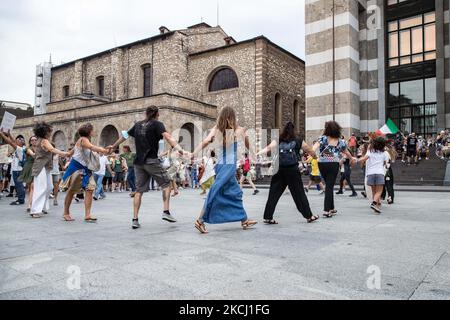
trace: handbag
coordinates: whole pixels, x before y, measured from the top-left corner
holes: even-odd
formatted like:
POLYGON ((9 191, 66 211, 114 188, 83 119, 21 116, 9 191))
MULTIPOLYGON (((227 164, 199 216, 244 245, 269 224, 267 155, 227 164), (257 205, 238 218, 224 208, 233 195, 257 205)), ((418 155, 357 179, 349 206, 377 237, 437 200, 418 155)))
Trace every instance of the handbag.
POLYGON ((85 162, 88 169, 93 172, 96 172, 100 170, 100 164, 99 155, 91 150, 89 150, 89 154, 87 157, 86 154, 83 152, 82 151, 83 158, 85 162))

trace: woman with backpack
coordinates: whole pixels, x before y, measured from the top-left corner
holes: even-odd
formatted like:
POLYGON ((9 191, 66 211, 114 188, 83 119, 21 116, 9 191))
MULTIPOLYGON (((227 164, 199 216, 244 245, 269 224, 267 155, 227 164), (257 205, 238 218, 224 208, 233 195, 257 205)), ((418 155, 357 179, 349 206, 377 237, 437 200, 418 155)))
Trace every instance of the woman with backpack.
POLYGON ((269 146, 259 152, 258 155, 266 154, 279 148, 279 158, 278 170, 272 177, 269 194, 264 213, 264 223, 271 225, 278 224, 273 218, 274 213, 277 203, 287 187, 289 187, 290 192, 298 210, 310 224, 320 218, 312 213, 305 193, 299 168, 300 154, 301 149, 313 157, 317 157, 312 148, 296 136, 295 131, 295 127, 292 122, 288 122, 284 128, 280 136, 279 143, 274 139, 269 146))
POLYGON ((349 159, 351 164, 352 164, 356 161, 352 154, 348 151, 346 142, 342 139, 342 127, 335 121, 329 121, 325 123, 325 129, 323 134, 313 147, 314 153, 318 148, 320 152, 319 161, 319 170, 325 182, 326 188, 325 188, 324 211, 323 217, 330 218, 337 214, 334 203, 334 187, 339 171, 341 158, 343 154, 349 159))

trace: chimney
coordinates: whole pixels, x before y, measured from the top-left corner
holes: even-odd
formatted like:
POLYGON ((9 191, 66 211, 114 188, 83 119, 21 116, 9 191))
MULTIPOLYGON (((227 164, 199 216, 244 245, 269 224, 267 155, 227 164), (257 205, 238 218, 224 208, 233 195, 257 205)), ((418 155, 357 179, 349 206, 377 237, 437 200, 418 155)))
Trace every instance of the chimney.
POLYGON ((163 26, 162 26, 159 28, 160 34, 164 34, 170 32, 170 31, 167 27, 163 26))

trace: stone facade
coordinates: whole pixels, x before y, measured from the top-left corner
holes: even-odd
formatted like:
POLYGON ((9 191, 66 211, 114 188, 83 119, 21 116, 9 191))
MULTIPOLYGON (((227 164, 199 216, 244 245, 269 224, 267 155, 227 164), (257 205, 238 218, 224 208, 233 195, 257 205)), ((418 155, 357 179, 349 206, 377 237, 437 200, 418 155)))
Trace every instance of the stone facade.
POLYGON ((96 143, 105 144, 104 138, 111 129, 113 137, 118 132, 127 129, 137 120, 142 118, 142 112, 147 105, 154 104, 161 108, 161 118, 171 132, 195 123, 193 135, 211 127, 222 107, 231 106, 236 110, 239 122, 243 126, 257 129, 274 127, 274 98, 277 93, 281 96, 281 124, 294 120, 300 133, 304 133, 304 62, 262 36, 241 42, 237 42, 223 31, 221 27, 212 27, 203 23, 173 32, 161 26, 159 35, 119 47, 52 68, 51 80, 51 100, 47 107, 47 114, 18 122, 14 131, 30 135, 33 122, 44 120, 53 124, 58 141, 63 141, 61 132, 66 138, 66 145, 74 141, 76 129, 79 125, 88 121, 94 124, 97 132, 96 143), (209 84, 216 72, 223 68, 230 68, 236 73, 239 83, 238 87, 210 92, 209 84), (149 97, 144 97, 144 75, 143 66, 151 66, 151 91, 149 97), (98 77, 104 78, 104 95, 99 97, 98 77), (64 89, 69 86, 69 96, 64 97, 64 89))

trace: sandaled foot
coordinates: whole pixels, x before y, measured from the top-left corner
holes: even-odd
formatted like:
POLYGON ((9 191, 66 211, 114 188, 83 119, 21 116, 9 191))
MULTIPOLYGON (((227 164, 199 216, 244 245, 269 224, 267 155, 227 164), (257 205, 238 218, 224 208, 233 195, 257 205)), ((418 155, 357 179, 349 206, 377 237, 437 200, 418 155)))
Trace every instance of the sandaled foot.
POLYGON ((323 212, 323 217, 326 218, 332 218, 333 216, 334 215, 330 212, 325 212, 324 214, 323 212))
POLYGON ((39 214, 30 214, 31 218, 35 219, 40 218, 41 218, 41 215, 39 214))
POLYGON ((266 219, 265 221, 264 219, 264 223, 270 225, 277 225, 279 224, 276 220, 272 219, 268 220, 270 219, 266 219))
POLYGON ((195 223, 195 228, 202 234, 207 234, 209 233, 206 228, 205 224, 201 222, 198 219, 195 223))
POLYGON ((64 215, 63 217, 64 221, 69 222, 75 221, 75 219, 74 219, 69 215, 64 215))
POLYGON ((308 223, 312 223, 318 220, 319 218, 319 216, 317 215, 313 215, 311 218, 307 219, 307 220, 308 223))
POLYGON ((257 221, 249 220, 246 221, 241 223, 243 229, 246 230, 251 227, 257 224, 257 221))
POLYGON ((86 221, 84 222, 93 223, 97 222, 97 218, 91 216, 89 217, 88 217, 84 219, 86 221))

